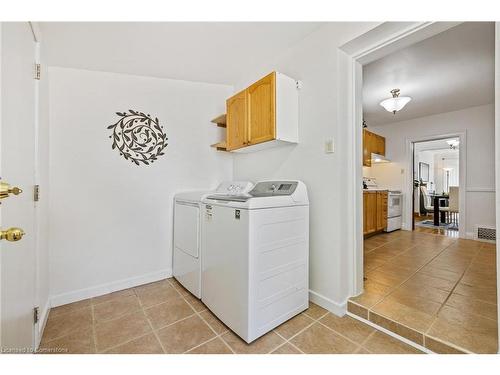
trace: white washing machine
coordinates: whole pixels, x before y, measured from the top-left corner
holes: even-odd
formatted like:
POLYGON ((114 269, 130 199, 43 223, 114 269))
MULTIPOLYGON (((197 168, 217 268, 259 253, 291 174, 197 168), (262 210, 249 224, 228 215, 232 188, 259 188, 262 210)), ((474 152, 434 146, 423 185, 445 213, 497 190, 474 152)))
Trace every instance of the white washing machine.
POLYGON ((173 276, 188 290, 197 297, 201 299, 201 259, 202 231, 201 202, 203 197, 209 194, 222 195, 246 194, 254 185, 249 182, 230 181, 221 183, 215 191, 196 191, 180 193, 175 196, 174 201, 174 222, 173 245, 173 276))
POLYGON ((306 187, 301 181, 264 181, 259 183, 245 196, 233 196, 209 195, 203 198, 203 246, 202 281, 203 287, 202 300, 215 315, 243 339, 249 343, 308 308, 309 210, 309 205, 306 187))

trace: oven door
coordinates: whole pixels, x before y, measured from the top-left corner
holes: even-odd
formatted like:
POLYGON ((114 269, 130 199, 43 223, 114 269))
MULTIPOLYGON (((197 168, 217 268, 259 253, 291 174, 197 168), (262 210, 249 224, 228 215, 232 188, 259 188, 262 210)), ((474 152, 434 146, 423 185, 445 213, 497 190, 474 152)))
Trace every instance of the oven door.
POLYGON ((393 194, 389 193, 388 198, 388 217, 394 217, 401 216, 402 212, 402 194, 393 194))

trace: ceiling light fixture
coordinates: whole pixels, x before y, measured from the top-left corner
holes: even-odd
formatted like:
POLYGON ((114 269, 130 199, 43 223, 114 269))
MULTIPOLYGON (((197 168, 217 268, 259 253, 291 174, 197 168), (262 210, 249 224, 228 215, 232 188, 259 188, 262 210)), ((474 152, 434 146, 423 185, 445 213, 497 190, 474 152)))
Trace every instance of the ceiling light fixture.
POLYGON ((412 98, 410 97, 401 97, 399 96, 400 92, 400 89, 394 89, 389 92, 392 94, 392 98, 389 98, 384 100, 379 104, 383 107, 389 112, 391 112, 394 114, 402 109, 406 104, 412 100, 412 98))
POLYGON ((446 141, 450 148, 450 149, 454 150, 457 149, 460 143, 459 140, 455 139, 451 139, 453 140, 448 140, 446 141))

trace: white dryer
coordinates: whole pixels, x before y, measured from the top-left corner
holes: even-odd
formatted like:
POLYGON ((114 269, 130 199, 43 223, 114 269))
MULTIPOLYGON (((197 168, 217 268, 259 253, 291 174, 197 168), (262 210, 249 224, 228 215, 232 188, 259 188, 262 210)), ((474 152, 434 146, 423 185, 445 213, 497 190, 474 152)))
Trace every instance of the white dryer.
POLYGON ((229 181, 221 183, 215 191, 197 191, 185 192, 177 194, 174 199, 174 222, 173 245, 173 276, 188 290, 197 297, 201 298, 201 256, 202 240, 201 242, 202 231, 201 202, 203 197, 209 194, 222 195, 246 194, 254 185, 248 181, 238 182, 229 181))
POLYGON ((244 340, 249 343, 304 310, 308 308, 309 210, 309 205, 306 187, 301 181, 264 181, 258 183, 246 196, 232 196, 210 195, 203 198, 203 248, 202 281, 203 287, 202 300, 215 315, 244 340))

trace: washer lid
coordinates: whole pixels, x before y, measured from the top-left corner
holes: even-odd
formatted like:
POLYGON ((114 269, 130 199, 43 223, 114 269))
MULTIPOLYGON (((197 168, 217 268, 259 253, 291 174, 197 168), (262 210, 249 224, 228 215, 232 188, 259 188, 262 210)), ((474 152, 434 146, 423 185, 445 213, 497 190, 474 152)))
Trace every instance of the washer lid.
POLYGON ((183 192, 176 194, 174 198, 176 202, 177 201, 182 201, 196 203, 200 203, 203 197, 204 197, 209 194, 213 193, 213 191, 191 191, 187 192, 183 192))

